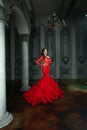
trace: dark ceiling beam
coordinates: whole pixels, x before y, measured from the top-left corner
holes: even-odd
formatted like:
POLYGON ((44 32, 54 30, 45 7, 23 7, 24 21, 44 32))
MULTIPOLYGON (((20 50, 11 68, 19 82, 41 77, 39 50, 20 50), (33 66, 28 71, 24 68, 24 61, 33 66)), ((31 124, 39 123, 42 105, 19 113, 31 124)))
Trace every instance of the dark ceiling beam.
POLYGON ((62 0, 59 11, 58 15, 60 19, 62 16, 62 11, 64 7, 64 3, 66 3, 62 0))
POLYGON ((70 5, 65 15, 65 18, 67 18, 70 14, 77 0, 72 0, 70 5))

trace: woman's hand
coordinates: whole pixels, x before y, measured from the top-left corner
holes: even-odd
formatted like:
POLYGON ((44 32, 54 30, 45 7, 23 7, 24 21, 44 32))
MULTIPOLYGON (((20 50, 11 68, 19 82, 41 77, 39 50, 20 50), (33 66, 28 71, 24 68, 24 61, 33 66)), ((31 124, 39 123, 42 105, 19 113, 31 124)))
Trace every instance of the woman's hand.
POLYGON ((46 62, 45 64, 44 62, 42 66, 46 66, 46 62))

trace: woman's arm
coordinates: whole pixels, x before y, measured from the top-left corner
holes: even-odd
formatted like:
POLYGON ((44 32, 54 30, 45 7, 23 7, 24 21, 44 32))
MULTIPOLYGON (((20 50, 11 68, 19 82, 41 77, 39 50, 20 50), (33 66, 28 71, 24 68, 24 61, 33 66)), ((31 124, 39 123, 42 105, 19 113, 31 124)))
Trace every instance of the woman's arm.
POLYGON ((41 62, 43 58, 41 55, 41 57, 37 59, 35 63, 40 66, 41 66, 43 65, 39 62, 41 62))
POLYGON ((49 60, 50 64, 52 64, 52 58, 49 56, 46 57, 50 59, 49 60))

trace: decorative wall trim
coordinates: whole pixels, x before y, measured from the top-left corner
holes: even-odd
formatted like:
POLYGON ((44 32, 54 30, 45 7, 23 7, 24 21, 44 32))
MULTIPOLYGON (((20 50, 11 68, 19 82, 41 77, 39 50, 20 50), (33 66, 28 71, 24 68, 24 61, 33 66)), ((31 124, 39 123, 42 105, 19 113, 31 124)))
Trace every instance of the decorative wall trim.
POLYGON ((66 28, 62 30, 61 33, 61 59, 64 65, 68 64, 68 63, 70 60, 70 55, 71 57, 70 50, 71 52, 70 43, 70 32, 68 28, 66 28))
POLYGON ((77 58, 76 56, 77 60, 77 77, 79 78, 83 78, 87 77, 87 19, 82 19, 82 21, 78 21, 78 23, 76 25, 76 41, 77 45, 76 43, 77 53, 77 58))
POLYGON ((80 77, 83 78, 87 77, 87 66, 81 66, 83 67, 79 66, 78 67, 77 71, 78 77, 79 79, 80 77))
POLYGON ((83 64, 85 62, 86 58, 87 57, 81 56, 79 56, 78 59, 79 63, 83 64))
POLYGON ((56 48, 56 44, 55 33, 54 31, 45 31, 45 47, 46 47, 48 51, 48 54, 51 58, 52 56, 53 63, 52 61, 51 68, 51 73, 50 71, 51 77, 52 75, 54 79, 56 76, 56 69, 53 68, 56 68, 56 50, 55 52, 56 48))
MULTIPOLYGON (((77 59, 78 59, 78 61, 80 64, 83 64, 85 62, 86 58, 84 54, 84 48, 83 45, 84 45, 84 33, 85 33, 85 30, 82 27, 79 28, 78 31, 77 39, 78 41, 77 40, 78 48, 77 47, 78 55, 77 56, 78 58, 77 59), (78 49, 78 48, 80 48, 78 49), (81 29, 81 30, 80 30, 81 29)), ((80 25, 81 26, 81 25, 80 25)))
POLYGON ((60 56, 61 59, 59 60, 61 61, 60 64, 60 78, 71 78, 71 68, 72 70, 71 66, 72 62, 70 61, 72 60, 71 55, 71 30, 70 26, 67 27, 61 30, 60 35, 60 41, 61 41, 60 46, 61 52, 60 50, 61 55, 60 53, 61 58, 60 56))

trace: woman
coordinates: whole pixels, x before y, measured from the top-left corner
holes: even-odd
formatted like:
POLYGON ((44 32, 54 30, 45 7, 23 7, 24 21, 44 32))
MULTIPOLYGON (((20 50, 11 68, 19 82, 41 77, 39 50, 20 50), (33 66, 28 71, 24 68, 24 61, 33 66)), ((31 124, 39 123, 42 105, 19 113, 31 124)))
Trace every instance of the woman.
POLYGON ((60 89, 58 83, 56 82, 55 81, 51 76, 50 78, 50 66, 52 62, 51 58, 48 56, 47 55, 47 50, 45 47, 43 50, 42 48, 41 57, 36 60, 36 64, 42 67, 42 71, 43 75, 41 79, 33 86, 26 92, 23 95, 23 96, 28 103, 32 104, 32 106, 34 106, 41 103, 41 102, 45 104, 49 102, 51 102, 51 103, 56 99, 60 97, 64 98, 62 97, 64 97, 63 94, 64 96, 64 91, 60 89))

